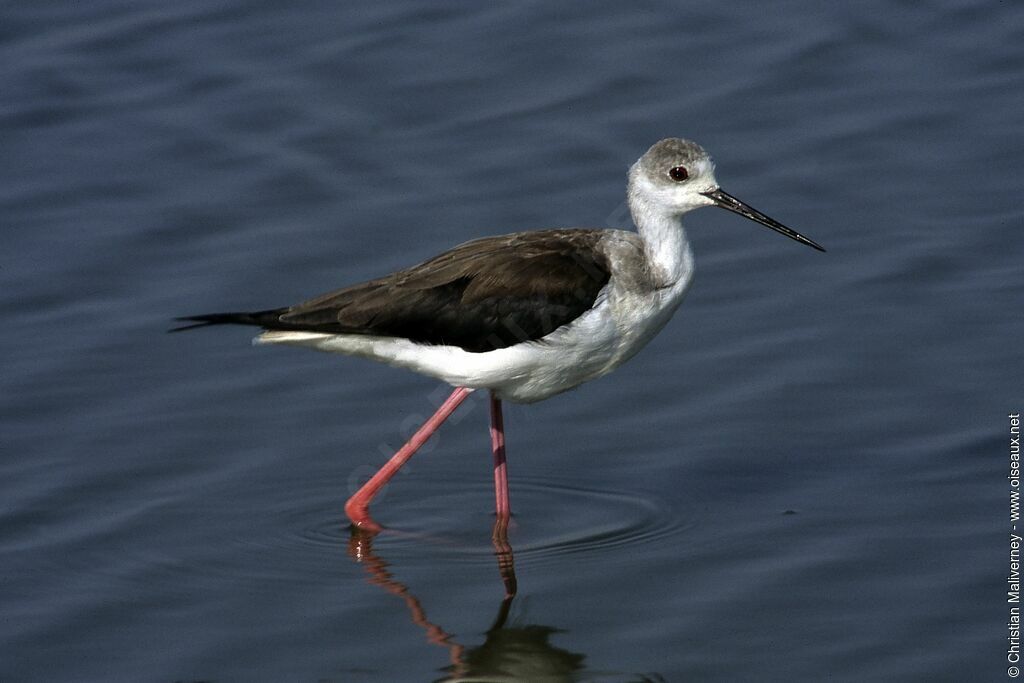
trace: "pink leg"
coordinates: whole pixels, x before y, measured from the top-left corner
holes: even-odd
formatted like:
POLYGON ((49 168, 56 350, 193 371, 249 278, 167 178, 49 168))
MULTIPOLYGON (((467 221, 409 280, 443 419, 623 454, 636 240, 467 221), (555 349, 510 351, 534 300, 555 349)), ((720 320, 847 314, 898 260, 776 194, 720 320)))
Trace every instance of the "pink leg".
POLYGON ((471 393, 470 389, 459 387, 454 390, 433 416, 422 425, 403 447, 398 450, 387 463, 346 502, 345 509, 346 514, 355 526, 372 531, 378 531, 382 528, 369 516, 368 507, 373 498, 467 397, 471 393))
POLYGON ((494 461, 494 473, 496 504, 496 512, 498 521, 506 524, 511 515, 507 476, 507 471, 504 434, 501 401, 492 392, 490 398, 492 448, 494 461))

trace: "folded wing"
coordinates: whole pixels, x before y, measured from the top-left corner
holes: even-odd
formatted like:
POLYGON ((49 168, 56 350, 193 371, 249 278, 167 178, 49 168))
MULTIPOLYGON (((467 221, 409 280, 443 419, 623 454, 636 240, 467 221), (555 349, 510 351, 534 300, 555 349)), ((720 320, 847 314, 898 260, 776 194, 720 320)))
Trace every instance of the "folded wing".
POLYGON ((201 324, 236 323, 259 325, 267 329, 403 337, 419 343, 453 345, 472 352, 485 352, 540 338, 587 312, 609 279, 608 263, 599 248, 602 230, 549 230, 483 238, 463 244, 421 264, 381 278, 332 292, 292 307, 252 313, 207 315, 188 318, 201 324))

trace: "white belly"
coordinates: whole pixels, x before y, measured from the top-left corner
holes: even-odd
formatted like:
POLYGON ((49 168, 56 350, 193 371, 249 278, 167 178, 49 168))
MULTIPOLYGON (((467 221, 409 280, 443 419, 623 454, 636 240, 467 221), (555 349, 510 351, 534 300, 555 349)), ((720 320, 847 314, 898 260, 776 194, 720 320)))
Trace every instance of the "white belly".
POLYGON ((420 344, 398 338, 282 331, 266 331, 253 341, 258 344, 284 344, 308 347, 323 351, 368 358, 437 378, 454 386, 492 390, 502 399, 523 403, 535 402, 570 389, 610 372, 637 353, 670 319, 688 289, 689 274, 671 287, 643 294, 630 293, 610 285, 603 290, 592 309, 569 324, 538 340, 488 352, 474 353, 452 346, 420 344))

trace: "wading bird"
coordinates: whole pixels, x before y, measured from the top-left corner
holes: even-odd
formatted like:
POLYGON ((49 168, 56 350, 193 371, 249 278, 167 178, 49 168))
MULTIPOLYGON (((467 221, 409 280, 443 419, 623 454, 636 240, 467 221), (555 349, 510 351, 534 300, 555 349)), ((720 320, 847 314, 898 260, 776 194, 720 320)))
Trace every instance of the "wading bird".
POLYGON ((413 267, 287 307, 253 312, 196 315, 177 319, 191 323, 177 330, 220 324, 241 324, 264 328, 256 343, 293 345, 376 360, 436 378, 456 387, 449 397, 400 450, 346 502, 345 513, 358 528, 380 530, 367 511, 374 496, 474 389, 489 390, 497 518, 501 522, 510 516, 501 400, 527 403, 539 401, 611 372, 634 355, 660 331, 681 303, 692 279, 693 256, 680 218, 701 206, 719 206, 823 252, 823 247, 729 195, 718 186, 711 157, 693 141, 669 137, 653 145, 628 171, 627 201, 638 232, 601 229, 551 229, 488 237, 467 242, 413 267))

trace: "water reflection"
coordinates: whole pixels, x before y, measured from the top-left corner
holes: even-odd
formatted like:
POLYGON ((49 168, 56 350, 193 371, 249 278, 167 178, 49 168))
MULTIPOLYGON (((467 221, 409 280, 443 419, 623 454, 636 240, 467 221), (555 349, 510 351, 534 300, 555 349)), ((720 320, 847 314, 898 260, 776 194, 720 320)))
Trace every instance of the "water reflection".
POLYGON ((500 681, 506 683, 517 681, 544 683, 595 681, 632 681, 638 683, 657 683, 664 680, 660 675, 635 675, 625 678, 613 673, 586 672, 585 664, 586 655, 565 650, 549 643, 550 636, 563 630, 550 626, 535 624, 517 625, 508 623, 510 610, 517 591, 513 551, 507 537, 507 523, 499 520, 493 529, 492 542, 503 589, 492 624, 484 634, 485 640, 481 645, 471 646, 460 643, 440 625, 429 619, 420 601, 405 584, 395 579, 389 569, 389 564, 373 550, 373 541, 376 533, 353 527, 347 553, 366 570, 370 583, 403 600, 413 623, 422 628, 429 643, 447 649, 450 664, 442 669, 445 675, 436 683, 500 681))

